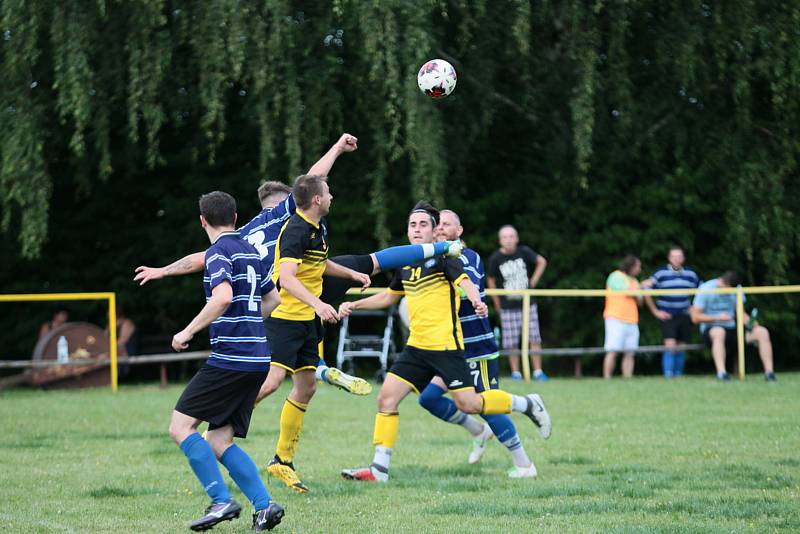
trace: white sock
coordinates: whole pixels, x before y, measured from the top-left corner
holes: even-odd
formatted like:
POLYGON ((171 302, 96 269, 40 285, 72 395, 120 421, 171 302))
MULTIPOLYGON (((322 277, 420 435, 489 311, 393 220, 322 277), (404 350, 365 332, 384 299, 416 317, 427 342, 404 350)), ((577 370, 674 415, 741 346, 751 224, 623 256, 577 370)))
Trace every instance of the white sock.
POLYGON ((536 369, 534 372, 534 377, 537 377, 543 374, 543 371, 540 369, 536 369))
POLYGON ((484 424, 475 418, 458 410, 447 420, 450 422, 464 427, 469 433, 475 437, 480 436, 484 430, 484 424))
POLYGON ((326 373, 329 368, 328 366, 320 365, 316 368, 315 374, 316 378, 316 379, 322 381, 327 382, 327 381, 323 375, 326 373))
POLYGON ((391 457, 393 450, 389 448, 381 446, 375 446, 375 453, 373 459, 373 464, 377 466, 381 467, 385 469, 386 473, 382 473, 376 469, 372 469, 375 474, 383 474, 388 476, 388 470, 390 465, 391 457), (378 471, 377 473, 374 472, 378 471))
POLYGON ((423 251, 424 258, 426 259, 434 256, 435 252, 434 245, 430 243, 425 243, 427 244, 421 244, 423 251))
POLYGON ((506 446, 509 451, 516 466, 525 468, 529 467, 532 463, 524 449, 520 440, 519 436, 516 434, 507 440, 502 442, 504 446, 506 446))
POLYGON ((525 397, 517 395, 512 395, 512 411, 523 412, 527 411, 528 407, 528 399, 525 397))

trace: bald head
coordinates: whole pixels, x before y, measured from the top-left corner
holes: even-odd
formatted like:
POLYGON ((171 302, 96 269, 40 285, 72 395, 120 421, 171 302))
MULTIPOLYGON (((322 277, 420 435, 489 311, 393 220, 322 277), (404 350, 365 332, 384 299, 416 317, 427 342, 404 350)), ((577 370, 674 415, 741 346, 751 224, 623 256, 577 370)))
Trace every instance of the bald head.
POLYGON ((436 230, 436 235, 439 240, 448 240, 452 241, 460 238, 463 232, 463 228, 461 225, 459 216, 453 210, 440 210, 440 221, 436 230))
POLYGON ((505 225, 498 231, 498 237, 501 251, 505 254, 512 254, 516 251, 519 241, 517 230, 511 225, 505 225))

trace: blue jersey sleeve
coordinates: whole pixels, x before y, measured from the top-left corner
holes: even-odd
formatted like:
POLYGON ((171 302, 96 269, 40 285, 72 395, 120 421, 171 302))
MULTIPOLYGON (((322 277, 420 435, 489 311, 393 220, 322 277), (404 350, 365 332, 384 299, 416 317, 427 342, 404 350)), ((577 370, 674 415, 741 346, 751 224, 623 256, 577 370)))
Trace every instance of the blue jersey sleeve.
POLYGON ((296 210, 295 200, 292 193, 287 198, 272 209, 272 217, 277 219, 286 216, 290 216, 294 214, 296 210))
POLYGON ((207 254, 205 265, 210 287, 212 289, 224 281, 232 282, 232 272, 233 268, 231 259, 218 249, 211 249, 207 254))

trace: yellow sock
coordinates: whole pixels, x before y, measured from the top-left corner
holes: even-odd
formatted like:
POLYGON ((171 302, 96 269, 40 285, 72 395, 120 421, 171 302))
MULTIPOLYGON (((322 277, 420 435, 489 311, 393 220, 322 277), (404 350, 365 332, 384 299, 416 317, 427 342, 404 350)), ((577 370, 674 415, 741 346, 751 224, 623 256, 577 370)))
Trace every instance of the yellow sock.
POLYGON ((501 390, 487 390, 480 393, 484 400, 482 414, 507 414, 512 412, 512 395, 501 390))
POLYGON ((292 462, 294 457, 302 428, 304 416, 308 405, 287 398, 282 408, 280 420, 280 432, 276 452, 277 456, 284 462, 292 462))
POLYGON ((395 412, 379 412, 376 414, 373 440, 374 445, 392 449, 395 445, 399 429, 399 413, 395 412))

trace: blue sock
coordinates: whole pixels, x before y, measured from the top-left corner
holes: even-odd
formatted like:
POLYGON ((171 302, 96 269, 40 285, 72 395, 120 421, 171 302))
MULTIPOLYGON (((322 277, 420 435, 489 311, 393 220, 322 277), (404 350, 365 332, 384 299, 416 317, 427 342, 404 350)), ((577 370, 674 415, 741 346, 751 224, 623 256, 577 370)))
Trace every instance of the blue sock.
POLYGON ((419 404, 433 415, 447 422, 451 422, 450 419, 457 411, 457 407, 453 401, 445 396, 445 390, 434 384, 428 384, 421 393, 418 399, 419 404))
POLYGON ((199 433, 195 432, 186 438, 179 446, 188 459, 191 467, 206 492, 214 503, 225 503, 231 500, 230 494, 224 481, 212 449, 208 443, 201 437, 199 433))
POLYGON ((480 415, 488 424, 499 441, 504 442, 517 434, 515 426, 509 416, 504 414, 498 414, 494 415, 480 415))
POLYGON ((318 361, 317 368, 315 373, 317 379, 325 382, 329 383, 327 379, 327 373, 329 368, 326 363, 324 359, 320 358, 319 363, 318 361))
POLYGON ((674 352, 673 372, 675 376, 679 376, 683 375, 684 370, 685 358, 685 351, 674 352))
POLYGON ((672 377, 674 374, 674 365, 675 353, 671 351, 664 351, 662 355, 662 372, 665 377, 672 377))
POLYGON ((392 247, 378 251, 374 253, 381 270, 385 270, 397 268, 413 264, 418 262, 424 259, 443 254, 448 251, 448 242, 436 242, 438 243, 426 244, 408 245, 392 247))
POLYGON ((266 488, 260 477, 257 466, 249 456, 240 448, 234 444, 227 448, 219 460, 226 468, 234 481, 251 502, 257 511, 269 507, 270 497, 266 488))

